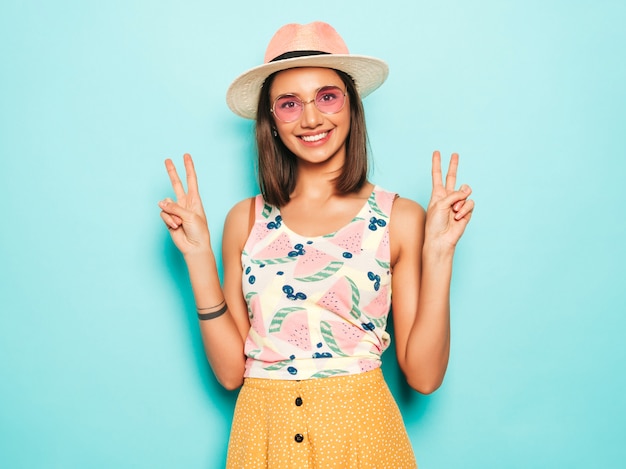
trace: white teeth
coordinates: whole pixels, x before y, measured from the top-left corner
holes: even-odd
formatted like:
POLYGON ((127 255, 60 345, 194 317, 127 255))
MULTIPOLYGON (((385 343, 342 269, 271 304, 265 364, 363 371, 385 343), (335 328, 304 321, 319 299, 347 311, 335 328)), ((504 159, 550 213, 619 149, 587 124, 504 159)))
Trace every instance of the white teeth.
POLYGON ((318 141, 324 138, 328 135, 328 132, 324 132, 313 136, 301 136, 302 139, 307 142, 313 142, 318 141))

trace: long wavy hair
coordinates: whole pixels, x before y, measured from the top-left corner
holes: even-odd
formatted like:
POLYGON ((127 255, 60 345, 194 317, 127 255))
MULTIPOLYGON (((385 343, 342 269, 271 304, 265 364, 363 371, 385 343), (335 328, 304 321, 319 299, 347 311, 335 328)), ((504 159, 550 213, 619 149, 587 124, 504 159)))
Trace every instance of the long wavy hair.
MULTIPOLYGON (((259 99, 255 129, 257 145, 257 173, 260 190, 266 202, 277 207, 284 206, 290 199, 290 194, 294 191, 297 175, 297 158, 283 143, 281 139, 273 136, 274 121, 271 111, 270 90, 276 74, 281 72, 276 72, 268 77, 263 84, 259 99)), ((347 73, 334 69, 345 85, 349 99, 351 117, 349 131, 346 141, 346 156, 345 163, 340 173, 335 179, 336 188, 339 193, 346 194, 359 191, 367 180, 368 168, 368 142, 363 105, 353 80, 347 73)))

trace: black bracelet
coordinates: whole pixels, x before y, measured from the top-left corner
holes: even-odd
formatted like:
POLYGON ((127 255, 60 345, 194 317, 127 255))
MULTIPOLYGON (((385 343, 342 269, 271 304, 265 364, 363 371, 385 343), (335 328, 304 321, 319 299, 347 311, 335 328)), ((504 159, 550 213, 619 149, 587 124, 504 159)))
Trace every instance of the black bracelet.
POLYGON ((197 313, 198 319, 203 321, 205 320, 209 320, 214 319, 224 314, 228 309, 228 307, 226 303, 224 301, 224 305, 218 310, 214 312, 210 313, 201 313, 199 312, 197 313))
POLYGON ((213 306, 204 308, 197 308, 196 307, 197 311, 211 310, 218 307, 223 305, 225 303, 225 299, 219 303, 213 306))

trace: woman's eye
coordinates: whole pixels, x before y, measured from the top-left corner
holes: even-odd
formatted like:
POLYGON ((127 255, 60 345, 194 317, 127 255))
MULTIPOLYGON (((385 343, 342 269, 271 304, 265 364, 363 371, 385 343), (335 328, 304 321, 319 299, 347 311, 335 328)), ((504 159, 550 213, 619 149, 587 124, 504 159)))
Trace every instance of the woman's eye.
POLYGON ((317 102, 324 103, 329 103, 339 99, 341 94, 342 94, 340 90, 335 88, 328 89, 323 89, 318 93, 317 98, 317 102))
POLYGON ((299 106, 299 102, 297 99, 293 98, 282 98, 278 100, 277 104, 280 109, 287 110, 291 110, 296 108, 299 106))

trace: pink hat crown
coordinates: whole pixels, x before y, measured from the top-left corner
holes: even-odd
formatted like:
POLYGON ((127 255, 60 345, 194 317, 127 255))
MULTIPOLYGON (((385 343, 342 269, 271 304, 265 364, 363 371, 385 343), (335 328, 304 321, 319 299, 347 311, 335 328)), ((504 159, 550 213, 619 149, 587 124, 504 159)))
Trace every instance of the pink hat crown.
POLYGON ((269 63, 287 53, 299 51, 315 51, 330 54, 349 54, 349 50, 341 37, 331 25, 319 21, 303 25, 297 24, 288 24, 280 28, 271 39, 265 54, 264 62, 269 63))
POLYGON ((306 24, 287 24, 280 28, 271 39, 266 50, 263 64, 252 68, 239 76, 233 81, 227 91, 226 100, 229 107, 232 111, 242 117, 252 119, 256 118, 260 92, 267 77, 282 70, 301 67, 317 67, 335 69, 346 73, 354 80, 359 96, 363 98, 379 87, 388 77, 388 65, 382 60, 368 56, 351 54, 342 38, 331 25, 319 21, 306 24))

